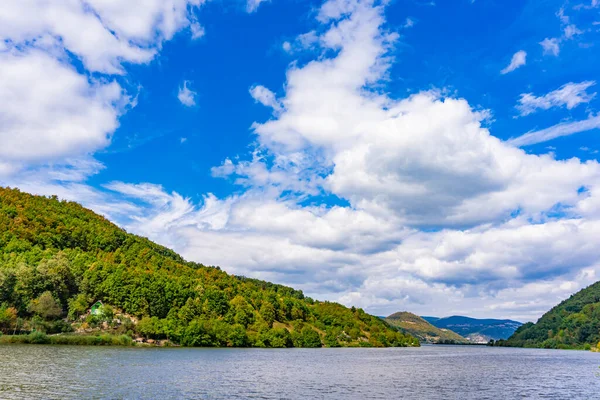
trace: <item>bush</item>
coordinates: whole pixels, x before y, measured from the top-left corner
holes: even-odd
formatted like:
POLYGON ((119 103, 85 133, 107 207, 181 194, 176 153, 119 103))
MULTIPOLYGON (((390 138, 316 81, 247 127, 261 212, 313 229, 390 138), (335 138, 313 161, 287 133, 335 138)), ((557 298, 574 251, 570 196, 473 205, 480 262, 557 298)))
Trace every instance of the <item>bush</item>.
POLYGON ((322 347, 321 338, 318 332, 308 326, 307 326, 302 329, 301 333, 302 337, 303 347, 311 348, 315 348, 322 347))
POLYGON ((48 336, 44 333, 42 332, 37 331, 30 333, 27 337, 27 339, 28 343, 35 344, 46 344, 50 343, 48 336))

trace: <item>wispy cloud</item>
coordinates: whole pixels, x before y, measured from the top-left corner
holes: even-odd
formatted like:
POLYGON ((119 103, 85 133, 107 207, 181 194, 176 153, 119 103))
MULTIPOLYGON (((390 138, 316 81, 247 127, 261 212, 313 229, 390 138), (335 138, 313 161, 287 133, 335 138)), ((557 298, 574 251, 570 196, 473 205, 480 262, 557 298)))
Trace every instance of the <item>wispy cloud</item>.
POLYGON ((545 142, 556 138, 600 128, 600 116, 590 116, 588 119, 579 121, 559 123, 559 124, 541 130, 529 132, 523 135, 508 141, 508 143, 514 146, 525 146, 545 142))
POLYGON ((565 10, 564 7, 561 7, 557 13, 556 14, 556 15, 560 20, 562 24, 568 24, 570 21, 569 17, 565 14, 565 10))
POLYGON ((273 108, 274 111, 281 111, 282 107, 281 103, 277 99, 274 93, 267 88, 261 85, 256 85, 250 88, 250 93, 254 100, 268 107, 273 108))
POLYGON ((527 54, 524 50, 520 50, 513 55, 510 63, 508 66, 501 70, 501 74, 506 74, 513 71, 522 66, 526 64, 526 58, 527 54))
POLYGON ((413 18, 407 17, 404 24, 403 23, 403 28, 410 28, 414 26, 416 22, 413 18))
POLYGON ((197 93, 191 90, 188 86, 190 82, 188 81, 184 81, 183 85, 179 88, 178 96, 177 96, 180 102, 184 105, 188 107, 192 107, 192 106, 196 105, 195 96, 196 98, 197 93))
POLYGON ((200 38, 204 36, 205 34, 205 30, 203 26, 201 25, 196 21, 195 21, 190 25, 191 35, 192 39, 195 40, 200 38))
POLYGON ((525 116, 535 112, 539 109, 547 110, 553 107, 560 107, 564 106, 568 109, 574 108, 580 104, 589 102, 595 97, 596 93, 587 93, 587 89, 595 84, 595 81, 586 81, 579 83, 575 83, 571 82, 564 85, 558 89, 550 92, 545 95, 537 97, 531 93, 523 93, 519 99, 519 103, 516 107, 520 112, 520 116, 525 116))
POLYGON ((246 5, 246 10, 249 14, 250 13, 256 12, 260 5, 265 2, 270 1, 268 0, 247 0, 246 5))

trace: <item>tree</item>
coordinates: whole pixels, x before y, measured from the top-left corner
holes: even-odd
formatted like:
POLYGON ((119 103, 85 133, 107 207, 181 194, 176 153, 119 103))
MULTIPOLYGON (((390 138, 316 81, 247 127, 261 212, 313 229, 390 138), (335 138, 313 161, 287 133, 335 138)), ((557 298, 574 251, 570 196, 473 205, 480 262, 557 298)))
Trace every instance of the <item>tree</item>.
POLYGON ((264 302, 260 309, 260 313, 263 319, 268 325, 270 327, 272 327, 276 317, 276 313, 275 309, 271 303, 269 302, 264 302))
POLYGON ((12 328, 16 327, 17 317, 17 311, 14 307, 10 307, 2 306, 0 309, 0 331, 5 333, 9 333, 12 328))
POLYGON ((136 329, 139 333, 145 337, 149 338, 158 339, 162 337, 163 333, 162 325, 162 321, 157 317, 143 317, 139 322, 136 329))
POLYGON ((321 339, 320 334, 309 326, 305 326, 301 332, 302 337, 303 347, 311 348, 315 348, 322 347, 321 339))
POLYGON ((75 297, 71 299, 69 299, 68 304, 68 318, 71 320, 75 320, 81 315, 85 314, 89 306, 89 302, 87 296, 83 294, 80 294, 75 297))
POLYGON ((62 315, 63 311, 61 307, 57 302, 52 295, 51 291, 46 291, 36 299, 31 301, 29 307, 29 311, 38 315, 42 318, 47 320, 59 317, 62 315))
POLYGON ((324 338, 325 345, 329 347, 340 347, 340 344, 338 340, 338 336, 340 333, 338 329, 334 328, 330 329, 328 329, 324 338))
POLYGON ((235 347, 244 347, 248 346, 249 342, 248 335, 247 335, 245 327, 239 324, 234 324, 231 328, 229 332, 228 342, 228 346, 235 347))

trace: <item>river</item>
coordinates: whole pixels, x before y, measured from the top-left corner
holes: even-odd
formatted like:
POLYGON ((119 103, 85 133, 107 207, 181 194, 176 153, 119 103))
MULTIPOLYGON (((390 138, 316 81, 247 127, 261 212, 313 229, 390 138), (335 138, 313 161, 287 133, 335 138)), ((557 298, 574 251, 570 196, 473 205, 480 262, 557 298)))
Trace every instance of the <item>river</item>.
POLYGON ((357 349, 201 349, 179 348, 135 348, 28 345, 2 345, 0 349, 0 399, 67 399, 71 398, 130 399, 373 399, 600 399, 600 353, 533 349, 491 348, 483 346, 424 346, 420 348, 357 349))

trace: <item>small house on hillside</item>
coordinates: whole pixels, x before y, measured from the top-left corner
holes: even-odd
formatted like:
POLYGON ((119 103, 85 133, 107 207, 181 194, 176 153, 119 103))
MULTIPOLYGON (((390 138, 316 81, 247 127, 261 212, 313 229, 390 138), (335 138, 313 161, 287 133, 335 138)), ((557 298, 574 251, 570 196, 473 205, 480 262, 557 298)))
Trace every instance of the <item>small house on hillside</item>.
POLYGON ((90 314, 93 315, 101 315, 102 311, 101 309, 103 305, 101 301, 98 301, 94 304, 93 304, 90 310, 90 314))

